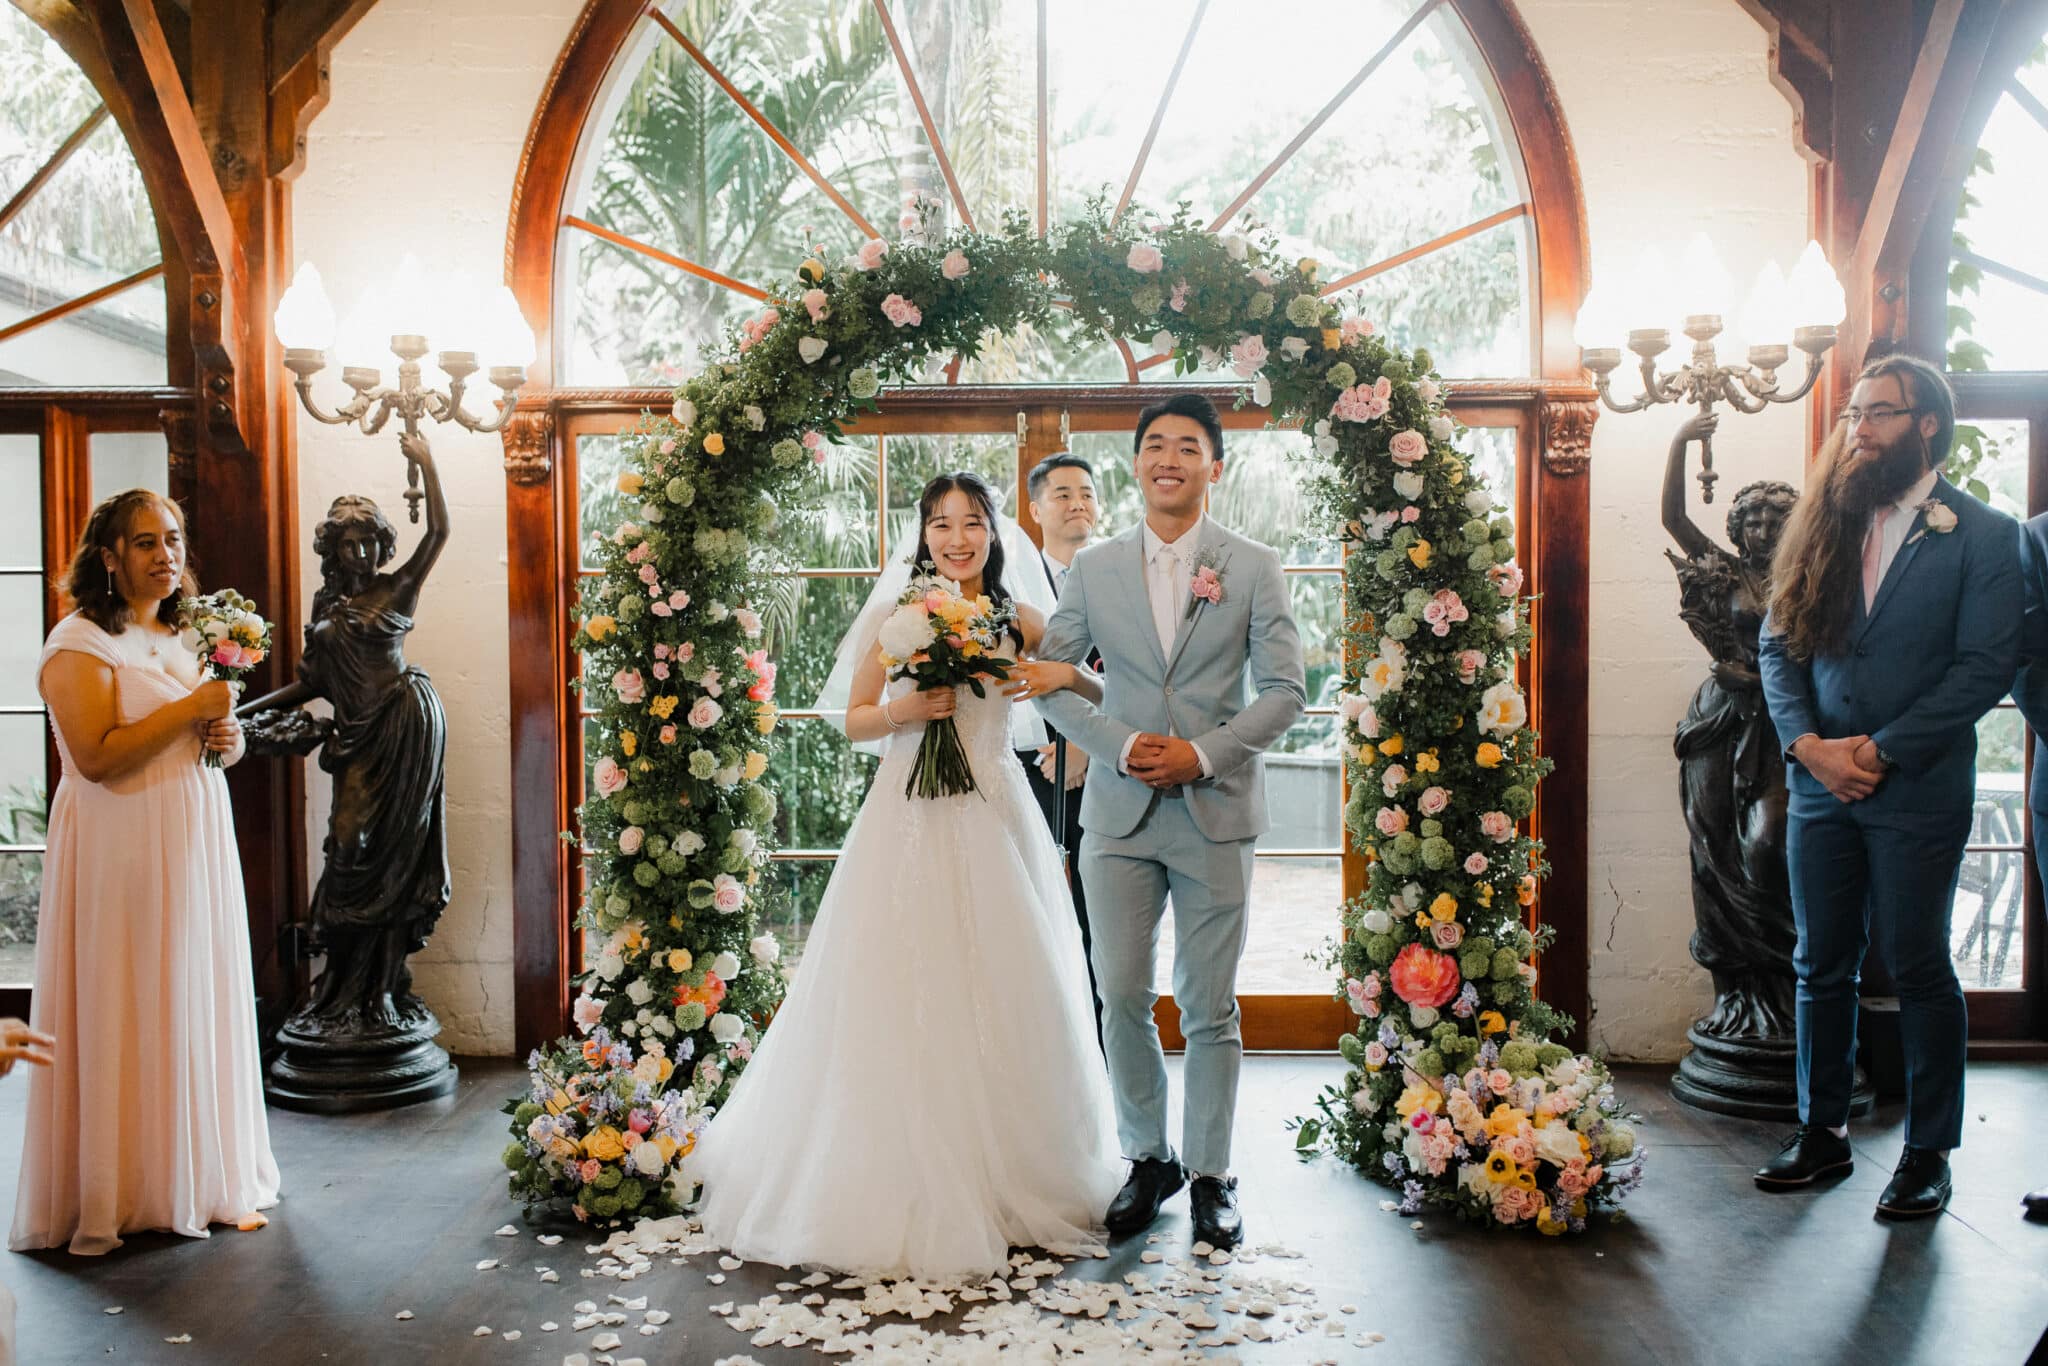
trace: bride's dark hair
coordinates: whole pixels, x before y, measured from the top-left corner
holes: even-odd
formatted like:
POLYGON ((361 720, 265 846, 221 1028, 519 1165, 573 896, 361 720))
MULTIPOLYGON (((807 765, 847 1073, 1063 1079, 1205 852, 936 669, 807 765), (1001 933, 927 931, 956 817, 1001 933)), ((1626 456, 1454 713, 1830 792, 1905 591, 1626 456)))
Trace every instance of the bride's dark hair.
MULTIPOLYGON (((999 607, 1011 603, 1011 596, 1003 582, 1006 553, 998 524, 994 491, 982 477, 970 470, 939 474, 924 487, 918 502, 918 538, 910 560, 914 575, 934 560, 926 540, 925 527, 946 495, 957 490, 967 495, 981 516, 988 531, 988 556, 982 572, 983 594, 999 607)), ((1011 633, 1022 644, 1021 629, 1013 625, 1011 633)))

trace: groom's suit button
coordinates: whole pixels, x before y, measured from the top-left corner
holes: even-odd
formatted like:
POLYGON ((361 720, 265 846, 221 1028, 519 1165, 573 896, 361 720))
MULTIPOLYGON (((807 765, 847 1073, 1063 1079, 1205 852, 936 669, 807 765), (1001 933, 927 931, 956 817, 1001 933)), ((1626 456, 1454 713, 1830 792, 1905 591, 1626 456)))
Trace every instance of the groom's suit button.
POLYGON ((1174 693, 1174 688, 1171 684, 1165 686, 1164 693, 1167 696, 1172 696, 1174 693))

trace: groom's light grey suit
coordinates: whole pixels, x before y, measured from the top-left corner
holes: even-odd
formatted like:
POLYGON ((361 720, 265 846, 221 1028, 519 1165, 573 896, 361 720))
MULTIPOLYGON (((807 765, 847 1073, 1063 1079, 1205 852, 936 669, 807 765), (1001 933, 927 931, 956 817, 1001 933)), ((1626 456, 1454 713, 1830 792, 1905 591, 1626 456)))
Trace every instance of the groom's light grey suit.
POLYGON ((1254 841, 1268 828, 1261 754, 1288 730, 1305 706, 1305 667, 1278 553, 1203 518, 1191 535, 1196 551, 1177 565, 1171 648, 1162 643, 1152 607, 1144 525, 1085 549, 1075 558, 1039 656, 1075 664, 1099 649, 1106 697, 1099 709, 1067 690, 1039 702, 1048 719, 1095 760, 1085 791, 1080 869, 1091 909, 1094 966, 1103 1003, 1104 1038, 1124 1156, 1135 1159, 1168 1155, 1165 1063, 1153 1015, 1155 957, 1160 921, 1170 892, 1175 918, 1174 992, 1186 1041, 1183 1159, 1197 1174, 1227 1172, 1242 1043, 1235 980, 1245 938, 1254 841), (1127 775, 1119 766, 1128 742, 1139 732, 1176 735, 1196 745, 1211 776, 1162 793, 1127 775), (1197 559, 1217 567, 1223 600, 1185 612, 1197 559))

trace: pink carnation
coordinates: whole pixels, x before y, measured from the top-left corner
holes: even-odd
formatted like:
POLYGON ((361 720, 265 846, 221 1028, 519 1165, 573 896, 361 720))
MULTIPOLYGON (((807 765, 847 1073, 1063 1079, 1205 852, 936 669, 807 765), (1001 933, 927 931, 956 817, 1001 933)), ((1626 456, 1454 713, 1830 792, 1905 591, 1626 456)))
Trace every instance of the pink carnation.
POLYGON ((739 348, 742 354, 761 340, 779 321, 779 311, 770 307, 762 313, 742 324, 739 348))
POLYGON ((1514 821, 1502 811, 1488 811, 1481 816, 1481 829, 1483 834, 1497 843, 1504 843, 1512 839, 1514 832, 1514 821))
POLYGON ((665 681, 669 679, 671 672, 670 666, 665 662, 656 662, 652 667, 652 672, 655 679, 659 681, 665 681))
POLYGON ((674 744, 678 733, 674 724, 665 724, 661 729, 658 738, 663 745, 674 744))
POLYGON ((1428 448, 1427 439, 1419 432, 1412 429, 1405 429, 1394 434, 1389 443, 1389 456, 1396 464, 1406 467, 1414 465, 1426 456, 1428 448))
POLYGON ((615 794, 627 785, 627 775, 611 756, 603 756, 593 765, 592 780, 601 795, 607 797, 615 794))
POLYGON ((880 306, 885 316, 897 327, 913 326, 922 323, 922 315, 917 305, 899 294, 892 293, 883 300, 880 306))
POLYGON ((887 245, 881 239, 869 239, 858 250, 853 259, 854 268, 864 271, 870 271, 878 267, 887 251, 887 245))
POLYGON ((828 297, 821 288, 813 288, 808 290, 801 296, 801 300, 806 309, 811 320, 815 323, 823 320, 829 316, 830 312, 828 297))

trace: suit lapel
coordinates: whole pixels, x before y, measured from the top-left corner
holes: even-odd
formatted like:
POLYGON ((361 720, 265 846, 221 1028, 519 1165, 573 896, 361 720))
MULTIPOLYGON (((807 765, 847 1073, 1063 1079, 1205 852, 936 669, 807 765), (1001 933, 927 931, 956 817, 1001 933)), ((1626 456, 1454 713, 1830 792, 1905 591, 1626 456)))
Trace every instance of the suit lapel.
MULTIPOLYGON (((1207 613, 1209 605, 1205 600, 1194 598, 1190 590, 1188 600, 1193 606, 1192 613, 1184 608, 1180 610, 1173 649, 1165 665, 1169 677, 1184 652, 1191 636, 1207 613)), ((1213 559, 1220 552, 1221 544, 1214 524, 1204 517, 1197 543, 1197 561, 1206 554, 1213 559)))
MULTIPOLYGON (((1904 542, 1894 557, 1862 622, 1862 629, 1867 630, 1884 608, 1920 550, 1931 537, 1926 527, 1925 511, 1917 511, 1904 542)), ((1928 498, 1946 503, 1954 491, 1945 479, 1938 479, 1928 498)))

